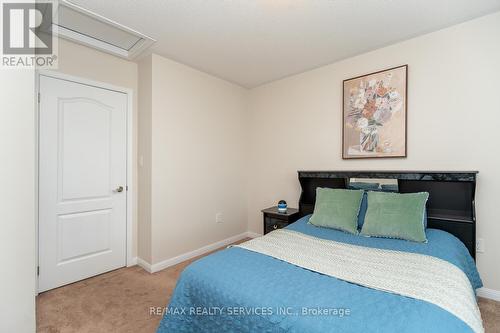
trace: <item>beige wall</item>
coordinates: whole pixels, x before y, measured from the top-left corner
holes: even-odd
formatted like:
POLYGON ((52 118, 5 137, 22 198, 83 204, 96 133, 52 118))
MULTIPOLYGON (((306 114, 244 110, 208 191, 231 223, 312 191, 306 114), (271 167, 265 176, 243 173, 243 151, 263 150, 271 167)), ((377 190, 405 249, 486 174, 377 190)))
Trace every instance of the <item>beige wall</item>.
MULTIPOLYGON (((151 261, 147 262, 154 264, 187 252, 247 231, 246 217, 246 90, 240 87, 162 57, 153 54, 150 61, 141 63, 141 70, 151 65, 152 79, 151 132, 140 132, 141 137, 150 135, 151 152, 141 150, 144 160, 144 168, 151 168, 151 261), (217 212, 223 213, 223 223, 217 224, 214 217, 217 212)), ((140 184, 148 188, 149 183, 140 184)), ((148 86, 141 81, 140 86, 148 86)))
POLYGON ((2 165, 0 175, 0 250, 3 255, 2 263, 3 267, 0 276, 0 332, 17 332, 22 333, 35 332, 36 243, 35 231, 36 226, 35 219, 35 135, 36 131, 35 112, 35 71, 18 69, 6 70, 0 70, 0 153, 2 157, 2 165))
POLYGON ((151 242, 152 237, 151 230, 151 169, 152 111, 152 57, 148 56, 139 63, 139 101, 138 124, 139 135, 138 142, 138 149, 140 161, 142 161, 142 167, 139 163, 139 169, 138 174, 139 178, 138 199, 138 215, 140 223, 138 225, 138 257, 150 263, 152 258, 151 253, 152 249, 151 242))
MULTIPOLYGON (((138 86, 138 67, 136 63, 74 43, 61 39, 59 41, 59 66, 58 71, 66 74, 106 83, 133 90, 133 137, 132 150, 133 168, 132 172, 134 188, 138 188, 137 160, 138 116, 137 112, 138 108, 138 86)), ((132 225, 133 231, 133 244, 132 255, 134 258, 137 254, 137 197, 133 203, 132 211, 133 219, 132 225)))
POLYGON ((500 290, 500 277, 498 269, 500 245, 496 238, 500 235, 497 206, 500 179, 498 175, 500 164, 497 133, 500 120, 500 108, 497 102, 500 74, 500 12, 485 17, 345 60, 253 89, 250 96, 250 134, 248 223, 251 231, 262 232, 261 208, 273 205, 280 199, 288 200, 290 206, 297 206, 300 189, 296 172, 302 169, 323 170, 348 169, 375 170, 379 169, 424 170, 480 170, 477 191, 477 235, 485 240, 486 252, 478 255, 478 264, 485 287, 500 290), (402 64, 409 64, 408 105, 408 159, 354 160, 341 160, 342 80, 348 78, 402 64))

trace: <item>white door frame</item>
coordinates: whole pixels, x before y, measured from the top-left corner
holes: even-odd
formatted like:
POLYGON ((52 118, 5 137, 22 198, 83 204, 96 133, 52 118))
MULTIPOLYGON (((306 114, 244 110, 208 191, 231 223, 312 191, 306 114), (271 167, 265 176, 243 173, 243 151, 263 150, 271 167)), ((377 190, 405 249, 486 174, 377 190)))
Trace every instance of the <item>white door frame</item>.
MULTIPOLYGON (((44 76, 96 87, 127 94, 127 156, 126 177, 127 181, 126 188, 126 257, 126 266, 129 267, 136 264, 137 259, 133 257, 132 251, 133 239, 133 204, 136 196, 135 189, 133 185, 133 156, 132 152, 133 142, 133 90, 128 88, 121 87, 109 84, 88 79, 48 70, 37 70, 36 79, 36 95, 38 101, 40 90, 40 77, 44 76)), ((40 127, 39 118, 40 106, 37 102, 36 113, 36 127, 37 131, 36 136, 36 194, 36 262, 38 267, 39 257, 39 188, 39 125, 40 127)), ((36 289, 38 294, 38 284, 36 289)))

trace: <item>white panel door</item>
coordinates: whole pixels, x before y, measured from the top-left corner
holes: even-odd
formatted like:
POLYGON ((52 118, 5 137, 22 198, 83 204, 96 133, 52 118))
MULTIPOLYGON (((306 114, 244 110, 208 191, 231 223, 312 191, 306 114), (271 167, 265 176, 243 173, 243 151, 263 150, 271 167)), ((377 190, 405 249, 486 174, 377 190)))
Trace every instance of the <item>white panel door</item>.
POLYGON ((126 204, 127 94, 42 75, 40 76, 39 139, 39 291, 41 292, 112 270, 126 265, 126 204))

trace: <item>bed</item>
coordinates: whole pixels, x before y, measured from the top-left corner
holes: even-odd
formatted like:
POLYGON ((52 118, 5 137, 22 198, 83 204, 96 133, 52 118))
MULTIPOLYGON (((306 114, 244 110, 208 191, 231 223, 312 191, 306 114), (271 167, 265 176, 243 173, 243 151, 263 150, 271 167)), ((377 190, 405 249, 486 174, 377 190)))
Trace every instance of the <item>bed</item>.
MULTIPOLYGON (((181 275, 157 332, 392 332, 472 332, 472 328, 456 316, 437 305, 421 300, 363 286, 312 271, 266 255, 238 247, 231 247, 201 259, 188 266, 181 275)), ((483 286, 474 261, 474 249, 466 246, 475 236, 474 198, 476 173, 454 173, 348 172, 331 172, 299 172, 302 193, 299 205, 303 217, 286 228, 290 231, 321 239, 359 246, 368 249, 380 249, 419 254, 441 259, 462 270, 473 290, 483 286), (308 223, 314 202, 314 189, 319 186, 345 188, 347 178, 353 175, 376 178, 384 177, 398 179, 399 191, 413 191, 417 188, 429 190, 427 244, 394 239, 362 237, 336 230, 316 227, 308 223)))

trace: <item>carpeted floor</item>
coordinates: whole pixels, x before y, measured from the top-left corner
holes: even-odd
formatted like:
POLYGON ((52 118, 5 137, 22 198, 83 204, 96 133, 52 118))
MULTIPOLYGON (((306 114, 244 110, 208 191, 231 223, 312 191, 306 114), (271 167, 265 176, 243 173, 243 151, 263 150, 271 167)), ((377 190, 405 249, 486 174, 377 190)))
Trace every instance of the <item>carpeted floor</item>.
MULTIPOLYGON (((90 332, 95 333, 108 332, 155 332, 161 318, 160 316, 150 315, 150 307, 163 307, 167 304, 180 273, 190 263, 196 258, 153 274, 148 273, 138 266, 120 269, 69 285, 40 294, 36 299, 37 313, 37 332, 49 332, 53 333, 66 332, 90 332)), ((500 303, 480 298, 479 303, 485 328, 487 333, 500 333, 500 303)))
POLYGON ((184 267, 201 257, 197 257, 153 274, 147 272, 138 266, 120 269, 52 290, 39 294, 36 300, 37 333, 64 333, 68 332, 97 333, 125 332, 142 333, 155 332, 162 316, 150 315, 150 308, 166 306, 175 286, 177 280, 184 267))

